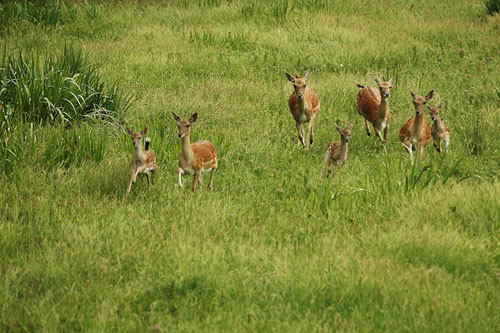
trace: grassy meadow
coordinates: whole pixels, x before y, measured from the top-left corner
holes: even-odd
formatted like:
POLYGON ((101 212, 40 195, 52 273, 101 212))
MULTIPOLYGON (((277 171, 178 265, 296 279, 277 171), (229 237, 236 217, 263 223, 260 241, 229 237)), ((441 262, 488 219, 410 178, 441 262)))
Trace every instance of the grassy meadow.
POLYGON ((500 15, 486 15, 482 0, 409 1, 273 0, 200 0, 191 2, 182 1, 50 2, 45 6, 23 2, 0 4, 0 83, 0 123, 0 331, 402 331, 499 332, 500 326, 500 15), (421 161, 412 167, 398 137, 400 127, 414 114, 409 87, 422 96, 434 88, 438 94, 428 103, 434 107, 443 102, 441 114, 451 129, 450 153, 438 154, 430 142, 421 161), (177 186, 177 163, 181 144, 171 110, 184 117, 199 112, 190 140, 209 139, 217 149, 219 160, 213 191, 207 191, 208 174, 195 194, 190 191, 192 177, 184 176, 182 189, 177 186), (356 82, 374 86, 376 77, 395 80, 390 100, 391 122, 386 155, 377 139, 366 135, 363 118, 355 112, 356 82), (310 70, 309 86, 320 96, 321 112, 315 122, 315 141, 307 153, 299 142, 287 101, 293 89, 283 72, 303 74, 310 70), (149 187, 142 176, 126 197, 132 144, 122 125, 138 131, 147 125, 158 164, 155 186, 149 187), (334 123, 344 126, 353 122, 347 163, 325 181, 319 179, 327 143, 340 139, 334 123), (45 99, 39 96, 56 85, 61 93, 45 99), (23 81, 6 69, 9 62, 27 78, 23 81))

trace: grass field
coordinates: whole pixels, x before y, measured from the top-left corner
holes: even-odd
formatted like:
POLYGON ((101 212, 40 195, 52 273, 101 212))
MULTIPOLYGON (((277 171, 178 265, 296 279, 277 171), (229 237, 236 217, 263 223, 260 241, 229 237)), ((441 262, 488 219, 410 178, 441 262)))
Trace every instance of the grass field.
POLYGON ((125 97, 134 93, 134 102, 111 121, 88 121, 77 118, 70 124, 56 119, 31 123, 24 118, 9 126, 4 119, 0 157, 0 327, 2 331, 451 331, 499 332, 500 319, 500 15, 486 16, 481 0, 406 1, 275 0, 263 1, 199 0, 195 1, 79 3, 64 6, 62 14, 38 19, 38 13, 17 17, 2 4, 4 19, 0 26, 0 45, 7 55, 17 51, 42 57, 62 53, 65 47, 80 47, 110 88, 115 82, 125 97), (437 92, 430 105, 445 104, 442 113, 452 132, 449 155, 439 155, 430 143, 421 162, 412 167, 398 137, 399 129, 414 113, 409 88, 424 96, 432 88, 437 92), (184 188, 177 187, 177 162, 181 144, 171 110, 185 117, 199 111, 199 119, 192 127, 192 142, 202 138, 215 143, 220 163, 212 193, 206 189, 208 177, 196 193, 190 191, 192 177, 184 177, 184 188), (374 78, 394 79, 390 103, 392 117, 386 155, 377 139, 366 136, 363 119, 355 112, 356 83, 375 85, 374 78), (300 145, 287 100, 293 89, 283 72, 303 74, 310 69, 309 85, 321 99, 321 112, 315 123, 315 142, 307 153, 300 145), (116 121, 120 121, 136 131, 148 125, 159 167, 153 188, 141 178, 126 197, 132 142, 116 121), (328 141, 340 139, 334 123, 343 127, 353 122, 348 162, 326 181, 318 179, 328 141))

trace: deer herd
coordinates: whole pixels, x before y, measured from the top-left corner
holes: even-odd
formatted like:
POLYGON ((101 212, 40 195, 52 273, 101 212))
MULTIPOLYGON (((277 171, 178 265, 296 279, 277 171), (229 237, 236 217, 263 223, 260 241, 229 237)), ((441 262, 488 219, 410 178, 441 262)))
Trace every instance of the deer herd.
MULTIPOLYGON (((442 152, 442 142, 447 153, 450 139, 450 130, 439 113, 442 107, 442 101, 438 107, 430 107, 427 103, 435 94, 435 90, 431 90, 426 96, 420 96, 410 89, 416 114, 410 118, 402 127, 399 134, 400 141, 409 153, 411 165, 414 163, 413 151, 418 152, 420 160, 423 156, 424 151, 432 135, 434 146, 438 152, 442 152), (429 110, 432 121, 432 128, 425 119, 424 114, 426 106, 429 110)), ((190 127, 198 118, 198 113, 194 113, 189 119, 183 118, 172 112, 178 128, 178 137, 183 139, 178 164, 178 185, 182 188, 182 174, 187 173, 195 177, 191 188, 194 193, 198 183, 202 183, 201 173, 211 171, 208 188, 212 189, 214 175, 218 165, 216 149, 210 141, 200 140, 194 143, 190 143, 190 127)), ((372 135, 368 123, 372 124, 375 134, 379 138, 385 153, 388 153, 385 144, 390 126, 390 116, 389 99, 392 87, 392 77, 389 81, 383 82, 377 76, 376 81, 378 88, 356 84, 359 89, 356 102, 356 110, 365 120, 365 127, 367 135, 372 135)), ((314 120, 320 110, 320 101, 316 93, 308 87, 309 70, 304 76, 285 74, 288 80, 293 83, 294 89, 288 101, 290 111, 295 121, 299 139, 306 151, 314 140, 314 120), (307 123, 306 134, 302 126, 307 123)), ((147 127, 141 132, 132 132, 129 128, 125 128, 133 141, 134 151, 131 161, 130 181, 127 190, 128 194, 139 173, 145 174, 149 187, 150 181, 154 184, 153 176, 157 169, 156 158, 149 148, 150 144, 150 138, 145 139, 145 150, 142 149, 141 138, 149 132, 147 127)), ((321 180, 328 164, 328 171, 327 176, 332 173, 332 166, 344 165, 348 156, 348 144, 351 132, 352 124, 348 124, 344 130, 335 123, 336 130, 340 133, 341 141, 331 141, 327 148, 323 167, 321 173, 321 180)))

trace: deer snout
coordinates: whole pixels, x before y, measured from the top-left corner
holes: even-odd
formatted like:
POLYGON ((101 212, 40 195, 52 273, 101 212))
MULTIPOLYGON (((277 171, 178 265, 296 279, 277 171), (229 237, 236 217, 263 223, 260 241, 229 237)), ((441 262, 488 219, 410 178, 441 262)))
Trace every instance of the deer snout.
POLYGON ((297 98, 299 99, 303 99, 303 95, 301 94, 297 94, 297 98))
POLYGON ((385 93, 384 96, 385 98, 389 98, 390 97, 390 93, 385 93))
POLYGON ((422 113, 422 111, 418 110, 416 110, 416 115, 421 115, 422 113))
POLYGON ((349 138, 346 138, 345 141, 347 144, 349 142, 349 138))
POLYGON ((180 132, 178 132, 178 137, 181 138, 182 137, 182 133, 180 132))

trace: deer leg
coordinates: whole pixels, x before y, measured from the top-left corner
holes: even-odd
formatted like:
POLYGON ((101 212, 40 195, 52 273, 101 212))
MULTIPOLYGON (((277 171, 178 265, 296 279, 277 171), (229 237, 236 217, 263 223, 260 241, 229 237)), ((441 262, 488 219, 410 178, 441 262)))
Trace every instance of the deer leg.
POLYGON ((192 192, 196 191, 195 190, 200 177, 201 171, 202 170, 199 170, 195 171, 194 179, 192 187, 192 192))
POLYGON ((154 184, 154 175, 155 171, 151 171, 151 180, 153 186, 154 184))
POLYGON ((443 150, 441 149, 442 147, 441 148, 442 141, 441 137, 440 139, 439 137, 438 144, 438 151, 440 152, 443 150))
POLYGON ((312 140, 310 140, 310 137, 313 125, 313 119, 315 118, 311 118, 309 122, 307 127, 306 140, 306 145, 305 147, 307 151, 309 148, 310 143, 312 143, 312 140))
POLYGON ((366 132, 368 136, 371 136, 371 133, 369 127, 368 122, 365 118, 365 124, 366 132))
POLYGON ((384 142, 384 140, 380 131, 380 130, 374 127, 374 132, 375 130, 376 136, 381 140, 379 141, 384 142))
POLYGON ((421 161, 423 158, 424 152, 424 148, 425 147, 421 146, 419 148, 418 146, 419 158, 421 161))
POLYGON ((296 126, 298 133, 299 140, 300 140, 303 146, 304 147, 305 147, 304 136, 304 131, 301 124, 298 122, 296 122, 296 126))
POLYGON ((132 172, 131 170, 131 173, 129 185, 127 191, 127 193, 130 193, 132 184, 136 182, 136 179, 138 172, 137 170, 133 170, 132 172))
POLYGON ((388 141, 387 140, 387 136, 389 128, 389 124, 386 124, 386 127, 384 129, 384 142, 388 141))
POLYGON ((180 188, 182 188, 182 182, 181 177, 183 173, 183 169, 179 168, 178 169, 178 183, 180 188))
POLYGON ((313 119, 315 118, 311 118, 311 122, 312 126, 311 124, 310 139, 310 144, 312 144, 314 140, 314 134, 313 119))
POLYGON ((330 157, 331 156, 329 152, 327 150, 325 157, 324 163, 322 168, 320 176, 320 180, 324 179, 323 178, 324 172, 327 164, 329 163, 330 157))
POLYGON ((328 169, 327 178, 332 172, 333 160, 331 159, 330 158, 328 165, 328 169))
POLYGON ((150 185, 150 181, 148 173, 145 173, 146 179, 147 179, 148 187, 149 189, 150 185))
POLYGON ((214 173, 215 173, 217 168, 213 168, 211 172, 210 178, 209 180, 208 189, 211 190, 212 190, 213 186, 212 187, 213 183, 213 179, 214 173))

